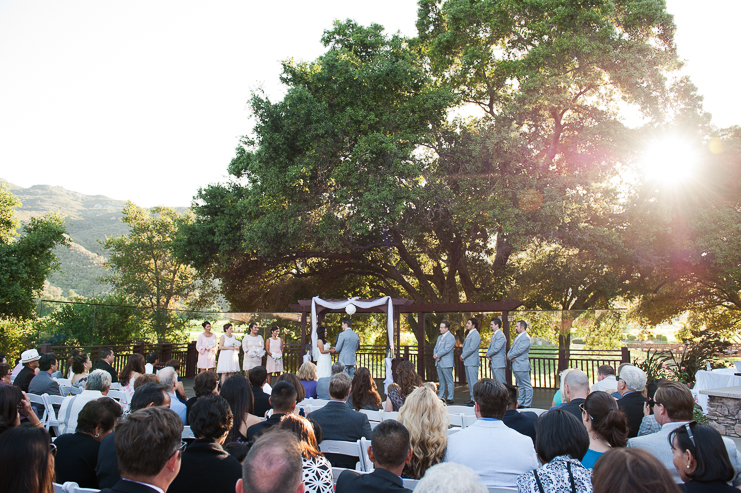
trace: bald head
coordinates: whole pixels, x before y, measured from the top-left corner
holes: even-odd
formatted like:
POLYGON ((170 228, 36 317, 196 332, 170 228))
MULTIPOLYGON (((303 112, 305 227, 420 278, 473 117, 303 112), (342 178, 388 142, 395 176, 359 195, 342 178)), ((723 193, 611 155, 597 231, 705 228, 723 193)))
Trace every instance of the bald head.
POLYGON ((569 372, 564 378, 564 391, 567 402, 569 402, 577 398, 586 398, 589 393, 589 380, 586 374, 582 370, 576 369, 569 372))
POLYGON ((246 493, 270 493, 303 492, 302 473, 302 457, 298 442, 294 434, 287 430, 273 429, 260 436, 252 446, 243 464, 243 479, 237 483, 237 490, 246 493))

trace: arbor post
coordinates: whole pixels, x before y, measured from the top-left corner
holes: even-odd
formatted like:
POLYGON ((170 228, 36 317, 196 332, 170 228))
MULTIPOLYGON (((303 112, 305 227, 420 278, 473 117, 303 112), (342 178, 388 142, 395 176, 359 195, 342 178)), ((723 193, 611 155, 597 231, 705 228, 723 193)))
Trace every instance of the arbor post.
MULTIPOLYGON (((509 310, 502 310, 502 321, 503 323, 502 330, 506 338, 505 343, 505 354, 507 354, 510 348, 510 342, 511 338, 510 329, 509 310)), ((506 364, 506 369, 505 374, 506 378, 506 382, 511 385, 513 384, 512 377, 512 373, 511 364, 507 359, 506 364)))
POLYGON ((427 380, 425 373, 426 368, 425 359, 425 313, 420 312, 418 313, 417 330, 416 338, 418 342, 417 371, 423 380, 427 380))

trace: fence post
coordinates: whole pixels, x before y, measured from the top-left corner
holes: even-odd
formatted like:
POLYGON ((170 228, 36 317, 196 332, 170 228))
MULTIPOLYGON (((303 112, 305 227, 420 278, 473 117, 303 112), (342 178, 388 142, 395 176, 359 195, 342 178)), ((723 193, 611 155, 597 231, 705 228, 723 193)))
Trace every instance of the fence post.
POLYGON ((159 357, 160 362, 164 364, 172 358, 172 343, 167 343, 160 346, 159 357))
POLYGON ((555 379, 556 381, 556 385, 560 387, 560 376, 561 372, 567 368, 568 364, 566 353, 566 349, 561 347, 558 351, 558 363, 557 374, 555 379))
POLYGON ((132 351, 134 353, 140 354, 144 356, 145 352, 145 343, 141 341, 135 344, 134 345, 132 351))
POLYGON ((628 347, 623 346, 621 349, 621 363, 630 363, 630 351, 628 347))
POLYGON ((43 354, 46 353, 51 353, 51 344, 47 343, 43 344, 42 343, 39 349, 39 352, 43 354))
POLYGON ((190 341, 187 346, 185 376, 188 378, 194 377, 196 374, 196 368, 198 356, 198 353, 196 349, 196 341, 190 341))

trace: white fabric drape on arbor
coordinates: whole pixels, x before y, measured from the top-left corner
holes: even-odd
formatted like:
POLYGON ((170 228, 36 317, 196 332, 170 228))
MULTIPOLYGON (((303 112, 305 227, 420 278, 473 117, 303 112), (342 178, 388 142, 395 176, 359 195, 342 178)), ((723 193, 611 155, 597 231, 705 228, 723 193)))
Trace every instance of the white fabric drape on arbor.
POLYGON ((370 308, 380 306, 387 304, 387 329, 389 344, 393 352, 394 348, 394 335, 393 312, 393 304, 391 296, 387 296, 371 301, 361 301, 356 297, 346 300, 333 302, 324 300, 318 297, 312 297, 311 314, 311 320, 312 330, 311 334, 312 352, 315 361, 318 361, 319 352, 316 346, 317 342, 317 313, 316 304, 331 309, 343 309, 349 305, 352 304, 360 308, 370 308))

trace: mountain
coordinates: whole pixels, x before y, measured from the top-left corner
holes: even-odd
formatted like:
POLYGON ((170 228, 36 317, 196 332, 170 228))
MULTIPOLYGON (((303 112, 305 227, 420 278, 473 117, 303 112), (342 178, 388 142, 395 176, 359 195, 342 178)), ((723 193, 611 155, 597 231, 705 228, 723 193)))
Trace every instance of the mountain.
POLYGON ((56 186, 40 185, 24 188, 5 182, 12 193, 21 200, 22 206, 15 211, 21 221, 26 222, 32 217, 38 217, 50 212, 58 212, 65 218, 67 233, 70 237, 71 243, 70 248, 60 247, 54 250, 60 261, 60 270, 50 275, 48 282, 47 293, 56 296, 67 296, 69 290, 74 290, 78 295, 90 296, 110 291, 110 286, 97 280, 105 274, 105 253, 101 243, 108 237, 124 235, 128 233, 129 228, 121 222, 122 212, 125 202, 100 195, 87 195, 56 186))

